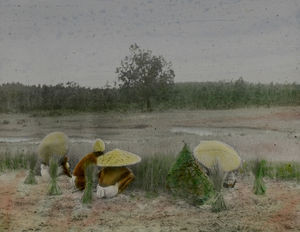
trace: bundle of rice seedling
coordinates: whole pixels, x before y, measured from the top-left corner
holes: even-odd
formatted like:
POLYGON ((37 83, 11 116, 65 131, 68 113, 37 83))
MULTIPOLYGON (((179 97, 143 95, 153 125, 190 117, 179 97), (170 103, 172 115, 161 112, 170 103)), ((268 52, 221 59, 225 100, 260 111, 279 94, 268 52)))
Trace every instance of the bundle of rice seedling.
POLYGON ((184 199, 192 204, 199 205, 197 204, 202 204, 212 196, 214 191, 213 187, 205 173, 201 170, 195 161, 187 145, 185 144, 178 157, 176 161, 172 166, 169 171, 167 177, 167 184, 168 188, 172 191, 173 195, 184 199))
POLYGON ((50 180, 48 192, 49 195, 58 195, 62 194, 61 189, 59 187, 57 183, 58 167, 58 158, 55 156, 53 156, 50 161, 49 173, 50 175, 50 180))
POLYGON ((267 162, 264 160, 259 160, 257 159, 254 163, 252 169, 252 171, 255 177, 254 184, 253 188, 254 194, 259 195, 264 195, 266 191, 266 187, 263 178, 265 174, 265 171, 267 162))
POLYGON ((36 164, 37 162, 37 158, 35 154, 33 154, 29 156, 29 171, 28 175, 25 180, 24 183, 27 184, 37 184, 37 181, 36 181, 34 173, 36 164))
POLYGON ((223 185, 225 177, 225 172, 223 171, 221 166, 218 161, 211 167, 211 169, 210 178, 215 190, 215 195, 212 201, 212 211, 215 212, 219 212, 227 209, 223 195, 222 190, 223 185))
POLYGON ((95 165, 91 164, 88 164, 85 168, 85 181, 86 179, 85 187, 82 199, 82 203, 86 204, 90 204, 92 201, 92 197, 93 185, 94 181, 95 165))

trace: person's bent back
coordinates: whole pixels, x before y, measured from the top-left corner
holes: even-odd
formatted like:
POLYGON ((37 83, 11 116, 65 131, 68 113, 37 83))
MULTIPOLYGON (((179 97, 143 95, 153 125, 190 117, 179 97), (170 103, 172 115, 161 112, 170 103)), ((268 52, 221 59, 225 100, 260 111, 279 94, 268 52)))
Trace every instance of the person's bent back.
POLYGON ((73 177, 72 177, 75 183, 75 185, 78 189, 83 190, 85 187, 85 168, 87 165, 94 164, 96 165, 97 163, 97 157, 98 157, 104 154, 105 146, 104 142, 100 139, 97 139, 93 146, 93 152, 86 155, 80 160, 74 169, 73 173, 73 177))

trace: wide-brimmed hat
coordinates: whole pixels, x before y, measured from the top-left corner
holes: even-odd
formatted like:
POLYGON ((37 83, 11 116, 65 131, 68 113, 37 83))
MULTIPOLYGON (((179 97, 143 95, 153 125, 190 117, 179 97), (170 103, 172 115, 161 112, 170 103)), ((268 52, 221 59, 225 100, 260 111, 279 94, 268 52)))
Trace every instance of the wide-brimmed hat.
POLYGON ((114 150, 108 152, 103 155, 98 157, 97 160, 97 164, 98 166, 107 167, 117 167, 133 165, 138 163, 141 161, 141 157, 140 157, 137 155, 130 152, 118 149, 114 149, 114 150))
POLYGON ((240 166, 241 162, 241 158, 240 157, 234 149, 230 146, 229 145, 219 141, 201 141, 199 145, 195 148, 193 154, 196 159, 197 160, 203 165, 208 168, 212 168, 217 162, 219 164, 222 169, 222 170, 227 172, 230 171, 236 170, 240 166))
POLYGON ((49 160, 55 155, 59 157, 63 157, 64 156, 68 153, 69 147, 69 139, 67 135, 62 132, 52 132, 44 137, 40 144, 39 144, 37 152, 41 159, 43 163, 48 164, 49 164, 49 160))

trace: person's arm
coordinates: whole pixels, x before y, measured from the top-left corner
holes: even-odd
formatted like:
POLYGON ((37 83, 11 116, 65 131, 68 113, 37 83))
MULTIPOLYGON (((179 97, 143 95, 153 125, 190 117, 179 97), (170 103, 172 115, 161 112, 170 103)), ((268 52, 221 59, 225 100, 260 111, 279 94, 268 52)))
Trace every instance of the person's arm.
POLYGON ((64 174, 70 177, 72 177, 70 170, 70 166, 68 160, 68 159, 65 155, 62 165, 64 174))

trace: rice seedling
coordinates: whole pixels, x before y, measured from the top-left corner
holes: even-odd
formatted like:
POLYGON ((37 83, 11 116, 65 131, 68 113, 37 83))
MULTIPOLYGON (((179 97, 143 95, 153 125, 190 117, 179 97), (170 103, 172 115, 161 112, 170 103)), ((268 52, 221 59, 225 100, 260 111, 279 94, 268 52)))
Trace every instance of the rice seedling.
POLYGON ((93 183, 94 181, 95 165, 91 164, 85 167, 85 177, 86 182, 84 191, 82 199, 82 203, 85 204, 90 204, 92 201, 93 183))
POLYGON ((8 169, 12 169, 12 164, 11 166, 12 161, 11 163, 11 156, 10 158, 9 154, 6 153, 5 155, 4 164, 5 168, 8 169))
POLYGON ((254 163, 252 169, 252 171, 255 177, 254 184, 253 188, 254 194, 259 195, 264 195, 266 191, 266 187, 263 178, 265 176, 266 170, 266 166, 267 162, 264 160, 259 160, 257 159, 254 163))
POLYGON ((37 159, 36 155, 33 154, 29 156, 29 171, 28 175, 25 180, 24 183, 27 184, 37 184, 37 182, 35 178, 34 172, 37 161, 37 159))
POLYGON ((286 163, 278 165, 275 165, 275 171, 276 169, 275 175, 276 179, 291 180, 295 179, 299 181, 300 179, 300 164, 298 164, 294 162, 289 162, 291 163, 286 163))
POLYGON ((166 192, 167 190, 167 185, 166 178, 168 174, 170 168, 172 164, 175 160, 175 157, 171 155, 155 154, 156 155, 151 155, 143 157, 140 163, 136 165, 131 167, 132 170, 135 176, 135 180, 133 182, 129 187, 131 189, 139 189, 148 192, 157 193, 161 191, 166 192))
MULTIPOLYGON (((264 177, 267 177, 271 179, 282 180, 293 180, 300 181, 300 163, 294 162, 269 162, 265 161, 264 172, 264 177)), ((244 176, 250 173, 255 165, 255 162, 258 162, 253 160, 252 161, 248 161, 244 162, 239 170, 239 174, 243 176, 244 176)))
POLYGON ((215 193, 215 195, 212 200, 212 211, 215 212, 219 212, 227 209, 227 207, 222 193, 223 185, 226 173, 224 172, 219 164, 219 162, 216 162, 212 167, 210 170, 210 179, 214 187, 215 193))
POLYGON ((192 154, 189 149, 187 145, 185 144, 178 157, 168 172, 167 181, 168 186, 174 195, 184 199, 194 205, 202 204, 212 196, 214 191, 213 187, 205 173, 200 169, 192 154))
POLYGON ((48 190, 48 194, 51 195, 58 195, 62 194, 62 192, 60 188, 57 183, 58 167, 58 158, 55 156, 53 156, 50 161, 49 173, 50 175, 50 181, 48 190))

